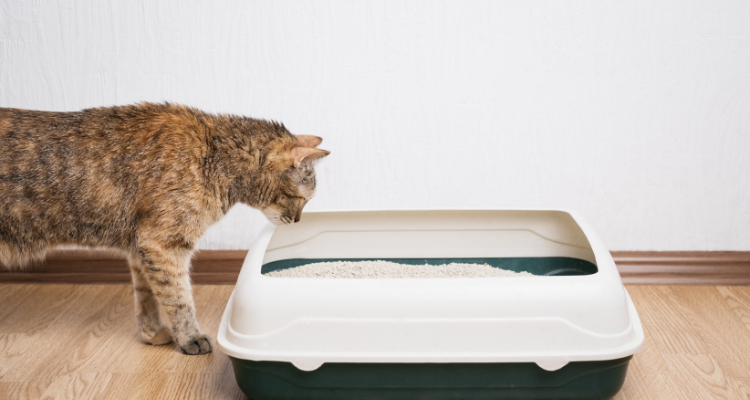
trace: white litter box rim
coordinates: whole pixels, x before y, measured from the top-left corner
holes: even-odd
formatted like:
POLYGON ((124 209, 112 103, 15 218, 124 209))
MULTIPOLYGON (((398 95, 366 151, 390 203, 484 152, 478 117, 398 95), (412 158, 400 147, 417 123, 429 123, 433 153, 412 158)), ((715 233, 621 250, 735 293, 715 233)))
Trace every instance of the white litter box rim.
MULTIPOLYGON (((609 252, 590 226, 576 212, 565 209, 442 209, 402 210, 313 211, 304 213, 308 215, 321 213, 402 212, 421 212, 425 211, 442 212, 482 211, 491 212, 506 211, 561 212, 570 215, 583 232, 596 258, 598 272, 592 275, 577 277, 517 277, 512 280, 545 279, 554 279, 561 283, 568 278, 582 279, 605 275, 611 282, 613 272, 626 297, 629 326, 621 332, 609 334, 588 331, 560 317, 557 321, 594 338, 621 337, 628 340, 619 343, 617 347, 569 351, 543 352, 534 351, 518 352, 488 352, 484 353, 438 352, 432 354, 400 352, 370 352, 366 351, 342 352, 325 352, 265 350, 261 348, 249 348, 236 343, 239 338, 272 336, 293 324, 259 335, 249 336, 237 331, 230 326, 236 289, 242 287, 246 280, 252 277, 260 282, 279 279, 309 281, 321 278, 271 278, 260 274, 266 250, 277 227, 269 223, 259 234, 247 255, 233 292, 224 311, 217 336, 217 343, 220 350, 229 356, 245 360, 290 362, 300 370, 309 371, 315 370, 325 363, 515 363, 532 362, 547 370, 553 371, 561 368, 570 362, 611 360, 631 356, 642 348, 644 341, 643 329, 633 302, 622 284, 609 252)), ((377 279, 377 281, 406 281, 413 280, 426 281, 431 280, 458 283, 466 279, 509 279, 505 278, 395 278, 391 279, 377 279)), ((363 281, 359 279, 336 278, 337 281, 363 281)), ((293 322, 305 324, 304 318, 293 322)), ((336 319, 328 319, 334 324, 336 319)))

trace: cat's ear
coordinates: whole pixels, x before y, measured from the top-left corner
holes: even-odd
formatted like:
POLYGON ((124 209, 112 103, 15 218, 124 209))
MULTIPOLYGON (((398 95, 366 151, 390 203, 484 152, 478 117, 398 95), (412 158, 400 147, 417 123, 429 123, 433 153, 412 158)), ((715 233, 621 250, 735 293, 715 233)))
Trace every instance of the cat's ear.
POLYGON ((316 136, 310 135, 294 135, 303 147, 315 148, 316 147, 321 143, 322 143, 322 138, 316 136))
POLYGON ((296 147, 291 150, 291 157, 293 161, 293 166, 298 167, 304 163, 309 163, 326 156, 331 153, 328 151, 314 148, 304 147, 296 147))

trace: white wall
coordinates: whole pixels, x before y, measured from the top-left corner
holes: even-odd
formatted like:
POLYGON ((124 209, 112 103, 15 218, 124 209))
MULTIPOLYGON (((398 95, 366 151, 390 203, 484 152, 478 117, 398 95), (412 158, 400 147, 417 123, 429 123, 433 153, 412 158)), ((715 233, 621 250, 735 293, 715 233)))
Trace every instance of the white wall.
MULTIPOLYGON (((320 135, 333 154, 319 166, 319 192, 309 209, 340 209, 454 207, 565 207, 578 210, 591 222, 612 250, 750 250, 750 2, 745 0, 517 1, 227 1, 0 1, 0 106, 52 110, 77 110, 85 107, 167 100, 216 111, 282 120, 294 133, 320 135)), ((244 207, 234 210, 201 241, 201 248, 247 248, 264 217, 244 207)))

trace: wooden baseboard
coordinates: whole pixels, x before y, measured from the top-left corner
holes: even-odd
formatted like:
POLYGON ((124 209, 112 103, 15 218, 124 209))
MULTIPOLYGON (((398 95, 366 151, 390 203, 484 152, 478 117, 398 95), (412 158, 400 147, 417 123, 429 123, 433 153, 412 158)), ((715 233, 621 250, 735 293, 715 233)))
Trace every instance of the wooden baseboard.
POLYGON ((612 253, 614 259, 624 283, 629 284, 664 284, 687 285, 750 285, 750 252, 728 251, 719 251, 659 252, 617 251, 612 253))
MULTIPOLYGON (((625 284, 679 284, 702 285, 750 285, 750 252, 732 252, 728 251, 706 252, 658 252, 614 251, 612 254, 625 284)), ((132 280, 124 256, 109 251, 97 250, 57 250, 49 253, 45 261, 28 267, 23 271, 10 271, 0 268, 0 282, 39 283, 128 283, 132 280)), ((193 260, 191 276, 194 284, 234 284, 246 254, 247 250, 208 250, 198 252, 193 260)))
MULTIPOLYGON (((0 269, 0 282, 47 283, 77 283, 81 284, 110 283, 131 283, 131 274, 124 256, 115 252, 104 250, 56 250, 49 252, 44 262, 28 265, 23 271, 0 269)), ((197 252, 192 261, 191 277, 194 284, 234 284, 237 278, 246 254, 248 250, 210 250, 197 252)))

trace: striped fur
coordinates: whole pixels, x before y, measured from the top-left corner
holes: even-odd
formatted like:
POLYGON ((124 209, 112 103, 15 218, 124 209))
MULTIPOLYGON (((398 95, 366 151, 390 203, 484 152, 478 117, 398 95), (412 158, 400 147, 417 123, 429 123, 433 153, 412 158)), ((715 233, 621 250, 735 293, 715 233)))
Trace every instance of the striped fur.
POLYGON ((71 244, 119 249, 127 253, 134 282, 137 318, 145 342, 162 345, 174 340, 186 354, 203 354, 211 351, 211 340, 200 329, 196 321, 189 274, 190 260, 197 242, 206 229, 223 217, 232 206, 240 202, 263 211, 275 224, 291 223, 299 219, 303 207, 314 194, 316 177, 311 163, 329 152, 315 148, 322 139, 313 136, 293 135, 281 123, 230 115, 214 115, 181 105, 143 103, 134 105, 89 109, 78 112, 49 112, 0 108, 0 263, 10 268, 21 268, 31 260, 43 258, 48 248, 71 244), (164 319, 169 321, 170 327, 161 326, 164 319))

